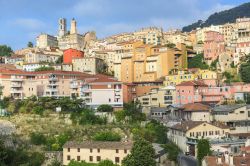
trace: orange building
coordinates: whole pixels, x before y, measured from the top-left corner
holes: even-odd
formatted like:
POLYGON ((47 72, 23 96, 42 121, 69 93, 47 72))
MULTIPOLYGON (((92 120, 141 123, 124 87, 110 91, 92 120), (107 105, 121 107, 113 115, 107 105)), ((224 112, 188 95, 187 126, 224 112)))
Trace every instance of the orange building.
POLYGON ((70 64, 72 63, 72 59, 75 58, 83 58, 84 56, 84 52, 82 51, 70 48, 66 50, 65 50, 63 54, 63 63, 66 64, 70 64))

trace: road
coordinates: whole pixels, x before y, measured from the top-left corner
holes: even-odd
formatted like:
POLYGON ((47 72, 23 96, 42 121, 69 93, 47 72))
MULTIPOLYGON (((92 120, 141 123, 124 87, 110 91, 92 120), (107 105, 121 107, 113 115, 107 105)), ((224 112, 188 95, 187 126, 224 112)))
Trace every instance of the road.
POLYGON ((178 164, 181 166, 198 166, 198 164, 197 160, 190 156, 185 156, 187 155, 180 154, 178 157, 178 164))

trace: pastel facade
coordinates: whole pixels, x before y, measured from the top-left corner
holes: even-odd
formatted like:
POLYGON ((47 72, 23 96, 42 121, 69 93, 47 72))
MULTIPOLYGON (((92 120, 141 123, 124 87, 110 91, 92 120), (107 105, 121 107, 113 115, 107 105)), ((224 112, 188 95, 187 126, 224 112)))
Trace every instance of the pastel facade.
POLYGON ((111 77, 100 75, 91 75, 84 73, 79 72, 57 71, 26 72, 19 70, 10 70, 2 69, 0 73, 0 84, 4 87, 2 96, 7 97, 11 97, 15 99, 24 99, 33 95, 39 97, 47 96, 52 97, 78 97, 83 99, 86 104, 92 107, 96 107, 102 104, 108 104, 114 107, 122 107, 123 103, 123 99, 122 84, 111 77))
POLYGON ((110 78, 102 77, 99 78, 94 80, 87 81, 89 82, 81 87, 80 88, 80 93, 79 97, 85 100, 86 105, 90 106, 92 108, 97 109, 98 106, 102 104, 107 104, 112 106, 113 107, 123 108, 123 94, 122 83, 110 78))
POLYGON ((73 58, 72 63, 73 67, 73 71, 83 72, 85 73, 92 74, 96 74, 101 72, 105 70, 105 64, 103 60, 99 58, 91 57, 86 57, 84 58, 73 58))
POLYGON ((130 152, 132 147, 132 143, 130 142, 88 142, 86 141, 81 143, 71 142, 67 142, 63 147, 63 165, 68 165, 71 160, 80 161, 84 161, 88 163, 98 163, 102 160, 110 160, 114 163, 120 165, 121 165, 122 161, 130 152))
POLYGON ((210 65, 211 63, 211 62, 216 60, 218 58, 219 54, 223 53, 225 50, 224 39, 223 35, 218 32, 214 31, 207 31, 205 36, 204 47, 204 57, 205 61, 207 61, 210 65))
MULTIPOLYGON (((185 153, 187 152, 191 155, 196 156, 197 154, 197 140, 203 138, 203 139, 207 139, 211 141, 214 140, 218 140, 224 137, 227 137, 229 133, 229 128, 226 126, 222 124, 216 123, 211 123, 199 121, 184 121, 182 122, 171 127, 170 126, 170 130, 168 133, 168 138, 172 141, 177 145, 178 145, 181 150, 185 153)), ((212 147, 213 149, 213 144, 212 147)))
POLYGON ((136 100, 140 102, 140 104, 144 107, 165 107, 172 104, 175 104, 175 102, 174 100, 176 96, 174 95, 176 95, 175 91, 175 87, 171 86, 169 86, 165 87, 156 89, 151 89, 151 91, 150 92, 136 98, 136 100))

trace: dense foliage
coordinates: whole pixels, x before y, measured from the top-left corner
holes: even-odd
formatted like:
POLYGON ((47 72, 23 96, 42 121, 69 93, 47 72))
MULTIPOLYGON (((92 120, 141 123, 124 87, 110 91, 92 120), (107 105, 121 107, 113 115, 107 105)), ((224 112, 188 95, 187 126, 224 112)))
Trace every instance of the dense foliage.
POLYGON ((169 143, 164 145, 163 146, 164 149, 168 155, 168 159, 172 161, 177 162, 177 159, 178 155, 181 151, 177 145, 173 143, 169 143))
POLYGON ((199 164, 200 166, 201 164, 201 163, 204 157, 208 155, 211 155, 211 147, 209 141, 206 139, 200 139, 199 141, 198 139, 197 150, 198 148, 197 157, 199 164))
POLYGON ((58 99, 49 97, 44 97, 38 98, 34 96, 33 96, 23 100, 13 100, 10 98, 4 98, 2 103, 4 108, 7 108, 8 111, 12 113, 32 113, 42 115, 46 112, 51 111, 55 111, 57 107, 61 107, 62 112, 70 112, 79 111, 83 109, 84 107, 83 100, 81 99, 71 99, 67 97, 58 99))
POLYGON ((93 138, 93 140, 98 141, 119 141, 121 140, 121 136, 117 133, 109 131, 103 131, 105 132, 96 133, 93 138))
POLYGON ((106 124, 107 122, 107 118, 105 117, 100 117, 95 115, 93 110, 90 110, 86 108, 76 112, 72 112, 70 117, 74 124, 87 125, 102 124, 106 124))
POLYGON ((45 134, 39 133, 34 132, 30 134, 30 142, 35 145, 42 145, 44 146, 46 150, 53 151, 58 151, 62 150, 62 146, 68 141, 72 138, 72 134, 69 132, 62 133, 58 135, 45 135, 47 136, 43 135, 45 134))
POLYGON ((34 45, 30 40, 27 45, 27 47, 32 48, 34 47, 34 45))
POLYGON ((152 120, 148 123, 147 123, 145 127, 136 126, 132 128, 132 132, 135 138, 143 138, 148 141, 153 143, 153 142, 161 144, 165 144, 167 141, 167 128, 163 125, 157 121, 156 120, 152 120))
POLYGON ((17 148, 15 151, 13 147, 9 148, 5 147, 3 142, 4 141, 0 140, 0 165, 3 166, 15 166, 19 165, 32 166, 37 166, 42 164, 45 159, 45 157, 42 153, 34 152, 29 152, 25 150, 22 148, 17 148))
POLYGON ((204 21, 199 20, 199 21, 190 25, 183 27, 182 31, 187 32, 188 32, 199 27, 206 27, 212 25, 221 25, 227 23, 233 23, 238 18, 246 17, 250 17, 250 11, 249 13, 250 7, 250 3, 245 3, 241 5, 228 10, 225 10, 217 13, 217 12, 209 16, 207 20, 203 22, 204 21))
POLYGON ((122 160, 122 165, 125 166, 156 166, 156 162, 154 158, 155 156, 155 151, 151 143, 143 139, 137 139, 134 143, 130 154, 124 158, 123 162, 122 160))
POLYGON ((104 105, 101 105, 96 109, 100 112, 112 112, 113 111, 113 107, 107 104, 102 104, 104 105))
POLYGON ((249 75, 250 67, 250 54, 248 55, 247 55, 245 59, 245 63, 243 63, 241 64, 239 72, 242 80, 247 83, 250 83, 250 73, 249 75))
POLYGON ((103 160, 100 162, 96 164, 94 163, 87 163, 84 161, 79 162, 77 161, 72 160, 68 165, 69 166, 119 166, 115 164, 114 165, 112 161, 108 160, 103 160))
POLYGON ((12 48, 6 45, 0 45, 0 56, 11 56, 11 55, 13 52, 13 50, 11 49, 12 48))
POLYGON ((203 54, 197 54, 196 56, 188 60, 188 68, 197 68, 204 69, 208 69, 209 67, 204 61, 204 59, 203 54))
POLYGON ((55 70, 54 67, 47 66, 44 66, 40 67, 34 70, 37 71, 50 71, 55 70))

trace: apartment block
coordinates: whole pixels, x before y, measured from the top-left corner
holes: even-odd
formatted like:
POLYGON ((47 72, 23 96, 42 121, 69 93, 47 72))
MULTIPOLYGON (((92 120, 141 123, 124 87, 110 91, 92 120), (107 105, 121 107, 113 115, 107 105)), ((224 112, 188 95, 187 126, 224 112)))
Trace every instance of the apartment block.
POLYGON ((97 108, 100 104, 108 104, 114 107, 123 107, 123 100, 122 83, 117 81, 113 78, 102 75, 91 75, 84 73, 79 72, 59 71, 51 71, 29 72, 24 71, 20 70, 14 70, 0 69, 0 83, 3 88, 2 92, 4 97, 11 97, 15 99, 24 99, 33 95, 39 97, 47 96, 56 98, 61 97, 76 97, 84 99, 85 103, 93 108, 97 108))
POLYGON ((73 71, 83 72, 86 73, 91 74, 95 74, 105 72, 106 68, 106 66, 103 60, 103 59, 98 58, 94 57, 86 57, 82 58, 73 58, 72 63, 73 67, 73 71))
POLYGON ((207 63, 210 64, 217 59, 219 55, 225 51, 225 49, 224 36, 218 32, 214 31, 208 31, 205 33, 204 50, 204 58, 207 63))

